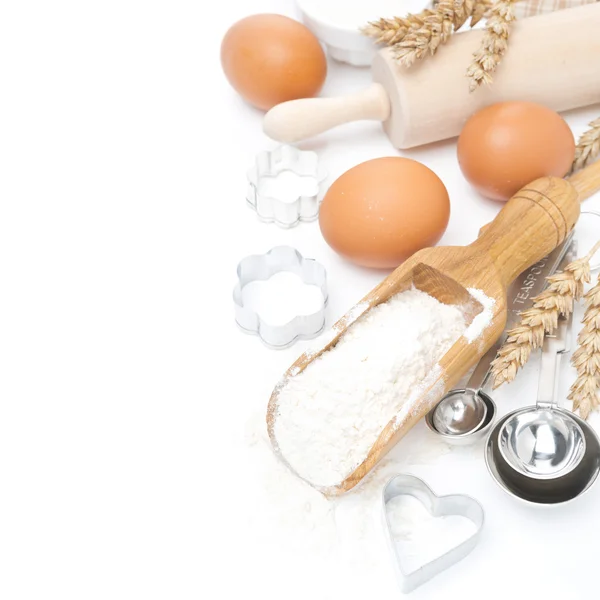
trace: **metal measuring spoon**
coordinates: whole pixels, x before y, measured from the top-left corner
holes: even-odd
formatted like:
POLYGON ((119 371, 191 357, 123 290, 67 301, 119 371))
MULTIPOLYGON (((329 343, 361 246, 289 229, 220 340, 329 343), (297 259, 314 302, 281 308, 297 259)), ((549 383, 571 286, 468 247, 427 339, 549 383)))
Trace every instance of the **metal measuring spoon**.
MULTIPOLYGON (((509 494, 521 500, 538 505, 559 505, 572 500, 589 490, 597 480, 600 469, 600 441, 598 436, 588 423, 582 420, 576 415, 570 414, 583 430, 586 443, 586 451, 582 460, 575 468, 565 475, 550 479, 541 479, 524 476, 506 464, 498 449, 498 433, 506 421, 511 418, 514 413, 510 413, 502 418, 496 425, 487 440, 484 456, 487 467, 492 477, 501 488, 509 494)), ((554 409, 567 413, 566 409, 554 409)))
POLYGON ((433 414, 433 424, 435 428, 440 434, 447 435, 462 435, 467 434, 479 428, 485 420, 487 413, 487 406, 474 390, 465 390, 465 392, 460 394, 454 394, 445 396, 435 408, 433 414))
POLYGON ((556 386, 561 356, 570 350, 573 317, 572 312, 568 318, 560 317, 555 335, 546 335, 542 351, 542 359, 538 397, 536 406, 519 410, 505 422, 498 434, 498 446, 502 457, 510 467, 523 475, 540 479, 549 479, 562 476, 573 470, 583 458, 586 447, 585 437, 581 428, 575 420, 564 411, 555 410, 558 406, 556 399, 556 386))

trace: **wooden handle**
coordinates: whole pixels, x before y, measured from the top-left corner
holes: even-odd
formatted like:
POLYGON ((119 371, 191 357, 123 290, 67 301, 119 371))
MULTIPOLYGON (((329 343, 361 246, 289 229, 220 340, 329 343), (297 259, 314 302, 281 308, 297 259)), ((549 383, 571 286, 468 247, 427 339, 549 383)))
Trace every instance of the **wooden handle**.
POLYGON ((576 173, 569 178, 569 181, 578 192, 580 201, 583 201, 597 192, 600 188, 600 159, 584 169, 576 173))
POLYGON ((263 129, 266 134, 273 139, 284 143, 293 143, 318 134, 342 124, 359 120, 372 120, 385 121, 390 115, 390 104, 388 96, 382 85, 376 83, 356 94, 344 97, 332 98, 313 98, 289 101, 276 106, 266 114, 263 123, 263 129))
POLYGON ((546 177, 534 181, 523 188, 509 200, 493 222, 487 226, 473 246, 488 253, 494 261, 504 285, 508 286, 518 274, 547 255, 567 237, 577 222, 580 212, 580 206, 577 189, 566 180, 554 177, 546 177))

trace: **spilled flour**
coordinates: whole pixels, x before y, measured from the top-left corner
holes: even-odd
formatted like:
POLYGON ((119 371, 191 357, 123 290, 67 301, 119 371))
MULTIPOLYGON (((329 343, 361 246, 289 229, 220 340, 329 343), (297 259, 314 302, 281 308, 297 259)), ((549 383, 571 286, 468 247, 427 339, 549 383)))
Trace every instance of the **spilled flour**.
POLYGON ((256 470, 254 474, 264 491, 263 517, 255 523, 256 535, 264 535, 265 530, 272 530, 285 537, 296 552, 298 561, 312 560, 317 565, 329 560, 344 572, 350 568, 369 573, 367 584, 372 591, 377 588, 396 593, 396 584, 382 524, 382 491, 385 483, 396 473, 430 468, 454 449, 434 436, 420 423, 384 458, 359 486, 342 496, 328 499, 295 475, 273 454, 268 436, 263 413, 256 413, 248 424, 246 434, 246 444, 256 470))
POLYGON ((289 379, 280 390, 274 432, 281 453, 298 475, 314 485, 326 487, 339 484, 361 463, 387 423, 423 391, 424 383, 433 384, 440 374, 436 363, 466 330, 464 314, 458 307, 442 303, 415 288, 394 296, 389 300, 369 310, 350 327, 335 347, 314 361, 300 374, 289 379))

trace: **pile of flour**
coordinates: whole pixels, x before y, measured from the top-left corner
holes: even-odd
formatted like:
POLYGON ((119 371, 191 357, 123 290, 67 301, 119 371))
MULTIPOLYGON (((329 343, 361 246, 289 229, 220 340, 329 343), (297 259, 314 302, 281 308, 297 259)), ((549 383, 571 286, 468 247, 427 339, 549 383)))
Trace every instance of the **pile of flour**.
POLYGON ((314 361, 300 374, 289 379, 280 390, 274 432, 281 454, 298 475, 315 486, 329 487, 339 484, 363 461, 382 430, 406 403, 419 396, 420 386, 435 371, 438 361, 466 330, 464 315, 458 307, 443 304, 423 292, 413 289, 393 296, 390 300, 371 309, 353 324, 333 348, 314 361))

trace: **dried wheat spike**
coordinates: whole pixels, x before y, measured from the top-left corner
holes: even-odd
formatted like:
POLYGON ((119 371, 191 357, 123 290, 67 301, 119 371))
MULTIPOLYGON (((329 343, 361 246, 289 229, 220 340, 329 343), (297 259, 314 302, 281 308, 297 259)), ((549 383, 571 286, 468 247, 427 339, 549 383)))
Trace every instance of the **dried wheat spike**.
POLYGON ((403 40, 409 30, 421 28, 424 24, 426 17, 434 12, 430 10, 426 9, 417 15, 410 14, 405 17, 382 18, 380 20, 368 23, 361 31, 364 35, 374 38, 377 43, 381 43, 392 46, 403 40))
POLYGON ((417 14, 410 14, 405 17, 386 18, 368 23, 361 31, 366 35, 373 38, 379 43, 394 47, 394 56, 403 65, 408 67, 418 60, 435 53, 440 45, 448 40, 453 31, 459 29, 471 17, 476 6, 476 0, 439 0, 432 9, 426 9, 417 14))
POLYGON ((470 27, 474 27, 482 18, 489 18, 491 9, 493 5, 493 0, 480 0, 475 3, 471 17, 470 24, 469 22, 470 27))
POLYGON ((454 17, 453 26, 455 31, 459 30, 473 14, 475 8, 476 2, 475 0, 454 0, 454 17))
POLYGON ((600 246, 600 241, 588 255, 569 264, 563 271, 546 278, 548 283, 547 289, 533 299, 533 307, 522 313, 519 325, 508 331, 506 340, 492 363, 492 376, 494 390, 504 383, 510 383, 516 376, 518 370, 526 364, 533 350, 542 346, 545 334, 552 334, 557 327, 559 315, 567 315, 573 312, 575 302, 582 297, 585 283, 590 282, 590 259, 600 246))
POLYGON ((597 283, 585 296, 586 309, 583 321, 584 326, 578 336, 578 348, 572 357, 571 361, 578 373, 578 377, 572 386, 568 398, 573 401, 573 410, 578 410, 581 417, 586 420, 591 412, 600 407, 600 276, 597 283))
POLYGON ((410 67, 415 61, 436 53, 440 45, 447 42, 453 31, 463 25, 472 13, 475 5, 473 0, 439 0, 431 14, 426 17, 422 27, 408 31, 403 40, 394 46, 394 56, 403 66, 410 67))
POLYGON ((513 0, 497 0, 490 10, 490 16, 486 25, 486 30, 479 49, 473 54, 474 59, 467 71, 467 76, 470 81, 470 90, 474 91, 482 84, 490 84, 493 80, 492 74, 500 63, 508 47, 508 40, 511 22, 515 20, 513 9, 513 0))
POLYGON ((585 167, 593 161, 600 153, 600 117, 589 123, 589 129, 580 136, 576 148, 574 161, 571 170, 573 172, 585 167))

